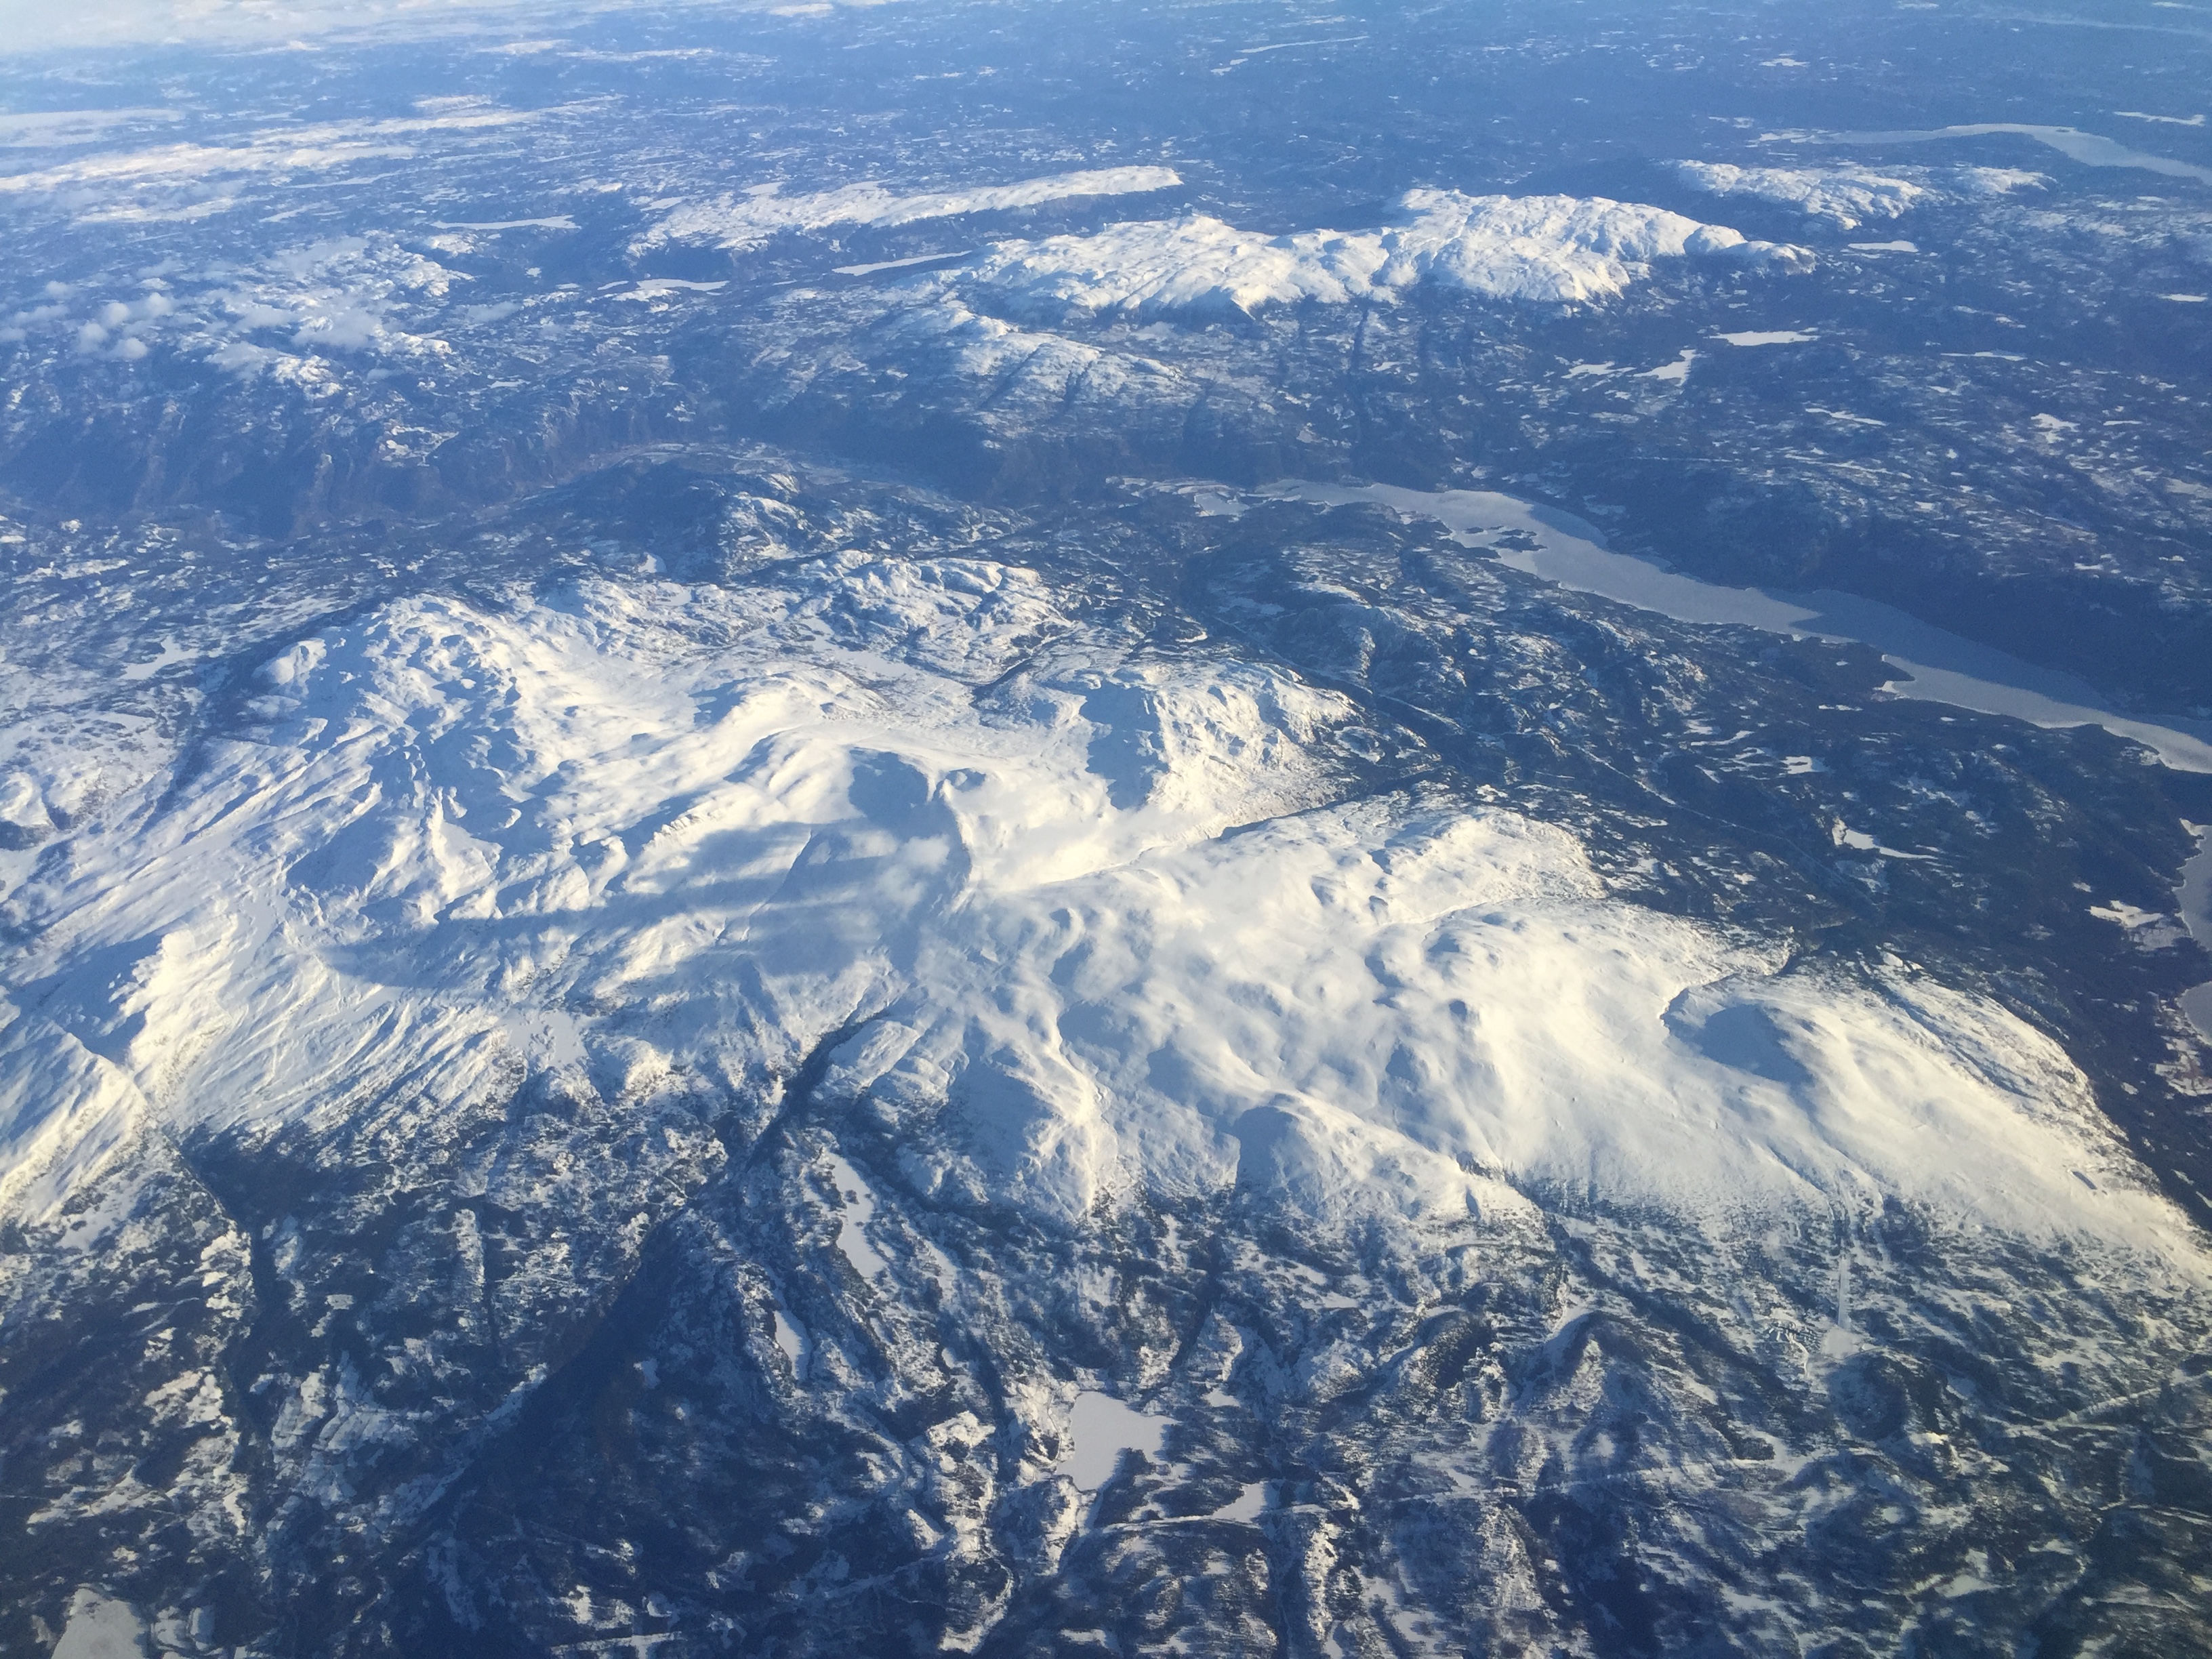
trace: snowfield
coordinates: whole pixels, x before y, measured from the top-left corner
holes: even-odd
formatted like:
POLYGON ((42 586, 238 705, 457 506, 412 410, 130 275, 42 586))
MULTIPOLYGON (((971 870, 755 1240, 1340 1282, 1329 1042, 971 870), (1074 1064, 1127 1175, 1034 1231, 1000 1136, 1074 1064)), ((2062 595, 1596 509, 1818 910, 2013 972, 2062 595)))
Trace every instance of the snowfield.
POLYGON ((198 0, 155 51, 20 63, 0 125, 0 1644, 77 1659, 476 1659, 476 1655, 1545 1656, 2212 1654, 2212 401, 2197 374, 2212 242, 2193 101, 2082 60, 2078 28, 1984 15, 1587 15, 1568 8, 1317 15, 1012 7, 377 8, 360 29, 249 52, 190 40, 228 0, 198 0), (2150 151, 2068 127, 1858 132, 1967 95, 1995 64, 1984 113, 2128 122, 2150 151))
POLYGON ((872 181, 786 196, 774 182, 747 191, 678 207, 633 242, 634 252, 675 242, 704 242, 735 252, 750 250, 782 234, 852 227, 890 228, 935 219, 1031 207, 1067 199, 1147 193, 1176 187, 1182 182, 1175 170, 1155 165, 1077 171, 1035 178, 1002 185, 900 194, 872 181))
POLYGON ((1273 671, 1221 657, 1168 660, 1084 635, 1031 574, 975 560, 875 561, 856 555, 808 565, 782 586, 732 591, 594 584, 491 611, 451 599, 412 599, 304 641, 263 666, 243 726, 77 836, 10 900, 11 920, 44 929, 16 968, 0 1040, 1 1190, 11 1214, 38 1222, 140 1139, 285 1122, 337 1128, 365 1103, 404 1091, 431 1116, 495 1092, 516 1068, 578 1073, 611 1102, 677 1089, 773 1100, 805 1055, 833 1036, 821 1097, 856 1101, 907 1148, 905 1176, 924 1194, 1015 1203, 1053 1227, 1134 1200, 1251 1189, 1329 1231, 1601 1202, 1660 1212, 1715 1236, 1751 1234, 1777 1216, 1911 1206, 1944 1231, 2079 1245, 2194 1279, 2200 1247, 2096 1117, 2082 1079, 2056 1046, 1996 1006, 1896 969, 1859 979, 1790 969, 1785 952, 1609 899, 1571 836, 1514 814, 1408 793, 1346 801, 1321 750, 1351 705, 1273 671))
POLYGON ((1401 198, 1397 224, 1373 232, 1309 231, 1272 236, 1245 232, 1208 216, 1116 224, 1095 234, 998 244, 971 267, 975 280, 1013 307, 1040 313, 1249 313, 1264 306, 1389 299, 1428 281, 1489 298, 1560 304, 1592 304, 1618 296, 1658 260, 1705 258, 1793 272, 1810 270, 1813 257, 1804 249, 1746 240, 1740 233, 1657 209, 1597 198, 1468 196, 1454 191, 1416 189, 1401 198))
MULTIPOLYGON (((2139 1435, 2179 1468, 2204 1420, 2186 1389, 2143 1431, 2110 1413, 2168 1389, 2205 1327, 2205 1247, 2123 1148, 2067 1054, 2002 1007, 1895 959, 1801 961, 1786 941, 1624 901, 1576 836, 1498 795, 1397 781, 1365 704, 1208 639, 1167 645, 1133 613, 975 550, 972 535, 854 515, 855 546, 829 553, 790 507, 729 586, 613 578, 406 597, 321 623, 223 682, 183 750, 82 721, 18 750, 0 1036, 0 1329, 70 1336, 76 1369, 39 1372, 33 1449, 29 1541, 67 1577, 120 1536, 180 1576, 234 1563, 283 1607, 359 1548, 448 1606, 438 1562, 548 1491, 547 1466, 583 1469, 593 1538, 643 1535, 677 1491, 712 1549, 690 1595, 769 1608, 802 1652, 877 1651, 803 1561, 759 1594, 785 1536, 933 1579, 931 1651, 1022 1631, 1030 1596, 1145 1550, 1178 1583, 1285 1550, 1284 1584, 1333 1584, 1342 1563, 1457 1630, 1538 1607, 1559 1493, 1634 1516, 1637 1571, 1671 1573, 1764 1651, 1834 1628, 1825 1516, 1894 1509, 1903 1549, 1954 1548, 1965 1504, 2071 1563, 2130 1479, 2112 1437, 2139 1435), (635 1503, 599 1485, 606 1420, 641 1435, 635 1503)), ((562 1643, 633 1621, 499 1565, 485 1587, 562 1643)), ((1885 1651, 1918 1614, 1909 1588, 1866 1613, 1885 1651)), ((963 349, 1017 349, 979 324, 963 349)))
POLYGON ((1677 165, 1677 175, 1689 187, 1716 196, 1751 198, 1799 209, 1809 217, 1826 221, 1841 229, 1850 230, 1871 221, 1893 220, 1925 204, 1947 200, 2001 198, 2050 185, 2048 175, 2016 169, 1968 167, 1942 170, 1908 169, 1900 173, 1885 173, 1856 167, 1779 167, 1686 161, 1677 165))
POLYGON ((1676 169, 1684 184, 1712 195, 1749 197, 1798 207, 1809 216, 1826 218, 1844 229, 1855 228, 1869 219, 1894 219, 1931 195, 1926 185, 1863 169, 1747 167, 1735 165, 1683 162, 1676 169))

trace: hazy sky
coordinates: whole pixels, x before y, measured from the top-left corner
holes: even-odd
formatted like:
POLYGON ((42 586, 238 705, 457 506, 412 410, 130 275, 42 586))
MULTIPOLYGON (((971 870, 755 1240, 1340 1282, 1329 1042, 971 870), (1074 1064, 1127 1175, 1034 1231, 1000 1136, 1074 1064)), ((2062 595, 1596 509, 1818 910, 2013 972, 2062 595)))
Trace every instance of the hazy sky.
POLYGON ((113 42, 275 39, 376 23, 414 15, 428 18, 507 7, 507 0, 93 0, 73 5, 64 0, 0 0, 0 50, 113 42))
MULTIPOLYGON (((571 0, 550 6, 543 0, 89 0, 74 5, 67 0, 0 0, 0 52, 58 46, 165 41, 248 42, 303 39, 325 33, 404 24, 429 28, 489 21, 527 24, 562 15, 623 9, 637 0, 571 0)), ((729 9, 749 9, 739 0, 729 9)))

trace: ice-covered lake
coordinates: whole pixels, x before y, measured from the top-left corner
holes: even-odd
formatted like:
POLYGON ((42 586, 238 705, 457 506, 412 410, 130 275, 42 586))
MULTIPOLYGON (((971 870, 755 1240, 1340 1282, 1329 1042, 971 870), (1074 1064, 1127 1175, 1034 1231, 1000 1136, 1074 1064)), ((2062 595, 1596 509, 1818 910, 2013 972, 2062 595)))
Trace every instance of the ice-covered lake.
POLYGON ((1516 543, 1491 547, 1502 562, 1563 586, 1693 623, 1745 626, 1781 635, 1862 643, 1879 651, 1900 676, 1884 688, 1895 695, 2057 728, 2094 724, 2153 750, 2164 764, 2179 770, 2212 774, 2212 722, 2138 720, 2114 711, 2090 685, 2072 675, 2039 666, 1944 630, 1887 605, 1830 589, 1796 592, 1708 583, 1609 550, 1601 530, 1575 515, 1493 491, 1425 491, 1378 483, 1358 486, 1300 482, 1275 486, 1265 493, 1331 506, 1374 501, 1407 516, 1433 519, 1472 547, 1508 531, 1522 532, 1516 543))
POLYGON ((1110 1395, 1087 1390, 1078 1395, 1070 1416, 1067 1448, 1057 1467, 1080 1491, 1096 1492, 1113 1477, 1124 1450, 1138 1450, 1151 1457, 1159 1453, 1167 1425, 1166 1419, 1149 1415, 1110 1395))

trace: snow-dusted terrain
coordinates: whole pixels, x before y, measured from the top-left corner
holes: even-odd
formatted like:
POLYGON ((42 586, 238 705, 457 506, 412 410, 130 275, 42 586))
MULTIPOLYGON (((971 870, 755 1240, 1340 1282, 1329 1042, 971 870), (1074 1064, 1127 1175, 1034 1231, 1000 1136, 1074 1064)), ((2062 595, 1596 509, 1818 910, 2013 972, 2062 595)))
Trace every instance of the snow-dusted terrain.
POLYGON ((2203 851, 2212 816, 2212 410, 2197 333, 2212 276, 2203 46, 2185 17, 1756 7, 1158 10, 1115 6, 167 6, 133 49, 36 57, 0 28, 0 1650, 82 1659, 474 1659, 482 1655, 1493 1656, 2188 1654, 2212 1642, 2212 1304, 2203 851))
POLYGON ((758 186, 741 197, 722 197, 713 202, 688 204, 669 213, 634 244, 640 252, 669 242, 706 241, 736 252, 755 247, 781 233, 814 231, 848 226, 895 227, 926 221, 1016 210, 1075 198, 1152 193, 1176 187, 1182 181, 1173 169, 1157 165, 1075 171, 1001 185, 902 194, 873 182, 844 185, 832 190, 785 195, 775 183, 758 186))
MULTIPOLYGON (((638 1261, 647 1233, 775 1150, 795 1183, 748 1226, 796 1224, 797 1259, 761 1285, 744 1361, 841 1421, 872 1391, 837 1309, 863 1310, 902 1368, 913 1322, 965 1317, 1009 1393, 967 1455, 1000 1437, 999 1519, 929 1503, 948 1571, 1020 1555, 1013 1495, 1056 1506, 1047 1564, 1113 1464, 1066 1461, 1072 1388, 985 1308, 1033 1294, 972 1229, 1093 1249, 1158 1217, 1243 1214, 1382 1279, 1321 1304, 1358 1322, 1435 1305, 1413 1282, 1584 1239, 1648 1262, 1632 1296, 1587 1284, 1538 1298, 1563 1334, 1603 1312, 1632 1346, 1741 1301, 1747 1261, 1788 1285, 1795 1240, 1815 1253, 1788 1355, 1753 1361, 1764 1389, 1810 1404, 1916 1342, 1891 1279, 1908 1259, 1917 1302, 1972 1302, 1996 1273, 2036 1316, 2075 1328, 2074 1360, 2113 1388, 2170 1361, 2131 1329, 2200 1330, 2212 1254, 2099 1117, 2073 1062, 2014 1015, 1895 963, 1869 973, 1796 965, 1784 945, 1621 903, 1568 832, 1419 786, 1346 800, 1331 735, 1358 717, 1344 696, 1218 650, 1160 656, 1086 629, 1036 573, 966 556, 888 560, 851 552, 737 590, 645 582, 397 602, 317 632, 261 665, 235 725, 176 771, 101 805, 8 902, 19 933, 0 1048, 7 1224, 66 1252, 7 1286, 15 1319, 67 1292, 57 1263, 131 1255, 179 1224, 173 1145, 349 1186, 371 1136, 387 1180, 434 1196, 404 1275, 319 1261, 322 1200, 198 1248, 210 1282, 264 1259, 236 1307, 274 1294, 356 1333, 321 1366, 288 1362, 240 1384, 275 1419, 272 1464, 249 1474, 230 1390, 189 1365, 145 1393, 149 1429, 187 1409, 202 1449, 168 1490, 207 1547, 252 1551, 244 1516, 391 1538, 421 1524, 480 1446, 548 1383, 544 1352, 638 1261), (443 1376, 459 1396, 402 1408, 377 1376, 443 1376), (415 1336, 391 1320, 461 1288, 455 1325, 415 1336), (495 1215, 510 1265, 495 1286, 482 1231, 495 1215)), ((1233 1508, 1158 1437, 1197 1432, 1176 1379, 1238 1411, 1321 1401, 1393 1375, 1397 1340, 1236 1365, 1258 1337, 1234 1324, 1076 1376, 1163 1394, 1143 1490, 1233 1508)), ((1749 1502, 1746 1477, 1664 1440, 1610 1450, 1610 1480, 1749 1502)), ((1114 1276, 1076 1279, 1061 1317, 1094 1325, 1130 1316, 1114 1276)), ((63 1485, 42 1514, 50 1526, 157 1500, 63 1485)), ((1509 1392, 1495 1406, 1543 1486, 1543 1408, 1509 1392)), ((969 1646, 1008 1610, 1004 1589, 952 1616, 943 1640, 969 1646)), ((1402 1539, 1367 1570, 1424 1571, 1402 1539)), ((690 1364, 678 1349, 647 1361, 658 1389, 690 1364)), ((1638 1360, 1638 1389, 1698 1390, 1638 1360)))
POLYGON ((1870 222, 1895 219, 1923 204, 1954 199, 1991 199, 2046 189, 2051 182, 2047 174, 2016 168, 1972 167, 1938 170, 1908 168, 1892 173, 1859 167, 1748 167, 1723 163, 1683 162, 1675 169, 1682 182, 1700 192, 1723 197, 1746 197, 1792 207, 1847 231, 1870 222))
POLYGON ((1306 231, 1270 237, 1243 232, 1209 216, 1118 224, 1094 234, 1001 245, 988 251, 972 268, 977 280, 1024 310, 1130 314, 1247 313, 1266 305, 1383 299, 1425 280, 1490 298, 1566 304, 1595 302, 1617 296, 1656 260, 1700 258, 1798 272, 1811 268, 1813 256, 1801 248, 1747 240, 1739 232, 1654 208, 1597 198, 1470 197, 1457 191, 1420 189, 1404 194, 1395 228, 1372 232, 1306 231))
POLYGON ((1718 196, 1748 196, 1799 207, 1808 215, 1828 218, 1844 229, 1855 228, 1869 219, 1895 219, 1930 194, 1927 185, 1864 169, 1747 167, 1728 164, 1684 162, 1678 170, 1684 182, 1700 191, 1718 196))
POLYGON ((270 1127, 329 1112, 334 1066, 359 1100, 407 1079, 445 1101, 480 1091, 503 1060, 763 1089, 834 1031, 828 1086, 869 1097, 886 1127, 928 1126, 945 1139, 908 1170, 927 1193, 951 1182, 1073 1224, 1097 1205, 1225 1191, 1255 1156, 1316 1224, 1524 1206, 1520 1193, 1577 1190, 1717 1227, 1765 1227, 1776 1214, 1900 1200, 1948 1224, 2084 1242, 2197 1273, 2197 1246, 2097 1121, 2064 1055, 2002 1012, 1898 976, 1854 986, 1692 927, 1608 903, 1570 838, 1513 817, 1406 799, 1330 806, 1316 736, 1352 712, 1332 696, 1233 662, 1151 665, 1083 642, 1028 571, 951 559, 813 567, 783 592, 591 586, 499 613, 448 601, 410 602, 303 642, 260 669, 256 731, 220 742, 188 777, 116 803, 12 902, 43 927, 19 968, 4 1192, 19 1219, 46 1220, 137 1134, 270 1127))

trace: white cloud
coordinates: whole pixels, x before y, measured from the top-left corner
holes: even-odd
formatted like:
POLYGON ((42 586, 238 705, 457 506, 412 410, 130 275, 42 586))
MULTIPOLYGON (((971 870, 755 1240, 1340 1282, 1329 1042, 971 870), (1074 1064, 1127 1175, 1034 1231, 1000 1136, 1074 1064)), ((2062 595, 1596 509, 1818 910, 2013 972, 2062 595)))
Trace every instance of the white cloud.
MULTIPOLYGON (((0 0, 0 56, 70 48, 172 42, 214 45, 312 41, 323 37, 372 34, 421 37, 526 30, 536 37, 556 17, 585 18, 599 14, 642 9, 644 0, 574 0, 550 7, 538 0, 109 0, 74 9, 44 0, 0 0)), ((765 0, 678 0, 678 3, 727 11, 788 11, 765 0)), ((837 8, 825 2, 807 10, 828 14, 837 8)), ((882 0, 845 0, 845 3, 880 3, 882 0)))
POLYGON ((283 251, 251 269, 207 272, 178 285, 151 279, 125 296, 92 291, 15 312, 8 320, 17 340, 43 331, 60 349, 129 362, 144 358, 158 345, 240 374, 298 365, 330 354, 366 352, 397 358, 441 357, 450 349, 436 332, 447 318, 464 322, 482 320, 482 309, 502 315, 515 307, 447 310, 453 285, 468 279, 382 235, 333 239, 283 251))
POLYGON ((535 119, 530 112, 477 110, 435 117, 317 125, 270 130, 234 144, 211 145, 185 143, 134 150, 100 153, 43 169, 0 177, 0 193, 21 194, 96 191, 104 187, 196 183, 211 177, 248 173, 319 171, 367 159, 405 159, 416 154, 410 139, 426 133, 503 127, 535 119))

